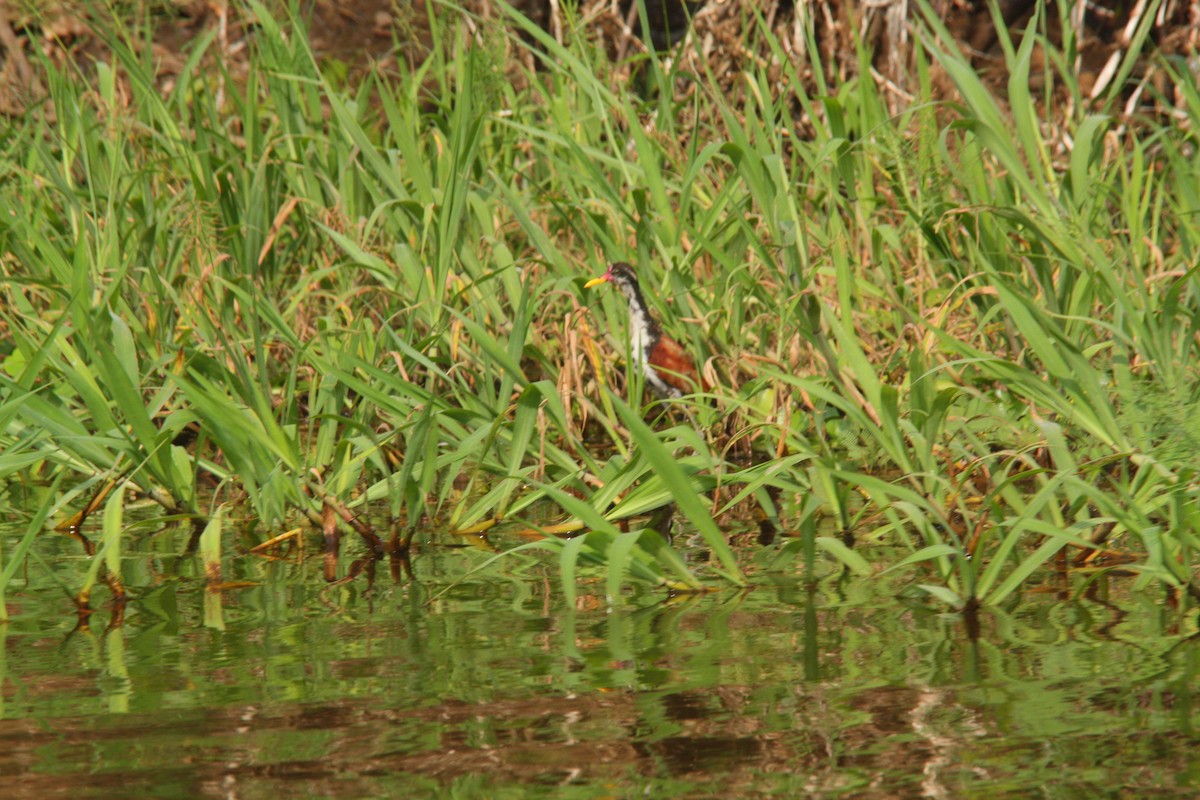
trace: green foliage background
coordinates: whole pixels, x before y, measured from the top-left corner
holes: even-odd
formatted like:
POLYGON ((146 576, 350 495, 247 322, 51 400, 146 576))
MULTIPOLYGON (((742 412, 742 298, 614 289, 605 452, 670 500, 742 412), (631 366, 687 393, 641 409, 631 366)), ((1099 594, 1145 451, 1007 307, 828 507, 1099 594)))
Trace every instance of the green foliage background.
MULTIPOLYGON (((683 71, 683 60, 646 55, 616 66, 572 24, 560 42, 511 10, 501 21, 471 20, 461 11, 436 17, 431 57, 395 81, 371 75, 349 85, 315 62, 299 25, 249 1, 244 10, 257 24, 245 70, 226 62, 211 31, 197 39, 177 79, 161 86, 143 28, 113 26, 106 41, 109 58, 85 64, 40 63, 48 97, 0 137, 0 469, 8 505, 35 512, 21 550, 5 554, 4 584, 45 525, 108 496, 104 535, 82 584, 119 569, 121 505, 145 496, 171 514, 207 518, 232 501, 264 540, 302 519, 352 521, 375 549, 390 528, 400 549, 431 519, 443 530, 484 529, 500 520, 539 528, 547 500, 585 535, 526 544, 560 551, 568 594, 581 557, 602 562, 613 598, 629 575, 682 588, 747 579, 718 521, 745 507, 791 536, 780 550, 782 567, 910 568, 923 590, 952 605, 995 603, 1052 571, 1133 568, 1142 581, 1192 589, 1199 517, 1196 500, 1198 172, 1195 133, 1200 107, 1195 71, 1164 60, 1178 99, 1171 116, 1119 117, 1125 79, 1089 104, 1037 23, 1006 47, 1010 78, 1004 103, 975 74, 928 10, 916 24, 918 97, 893 114, 871 80, 809 89, 770 31, 748 11, 747 21, 793 93, 775 94, 767 62, 745 64, 742 103, 725 98, 715 76, 683 71), (636 262, 665 326, 703 361, 713 389, 676 403, 644 407, 638 377, 622 373, 624 311, 617 297, 581 291, 612 259, 636 262), (698 569, 636 520, 673 503, 713 556, 698 569), (1031 92, 1030 71, 1037 52, 1055 53, 1041 91, 1031 92), (872 560, 870 544, 894 545, 908 555, 891 564, 872 560), (953 103, 934 94, 935 73, 954 83, 953 103), (517 68, 505 55, 526 47, 536 70, 517 68)), ((1148 54, 1140 27, 1119 70, 1148 54)))

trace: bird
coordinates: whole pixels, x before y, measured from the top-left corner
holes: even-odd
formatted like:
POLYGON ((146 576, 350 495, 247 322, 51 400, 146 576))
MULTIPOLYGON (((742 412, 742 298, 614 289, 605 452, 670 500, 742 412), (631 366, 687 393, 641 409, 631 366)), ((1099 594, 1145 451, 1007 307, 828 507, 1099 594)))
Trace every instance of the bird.
POLYGON ((629 308, 631 352, 635 366, 641 370, 647 383, 658 396, 668 398, 680 398, 685 393, 694 391, 700 384, 694 363, 680 344, 663 333, 659 324, 651 314, 645 302, 633 267, 623 262, 612 263, 606 273, 585 283, 585 290, 607 282, 614 284, 627 299, 629 308))

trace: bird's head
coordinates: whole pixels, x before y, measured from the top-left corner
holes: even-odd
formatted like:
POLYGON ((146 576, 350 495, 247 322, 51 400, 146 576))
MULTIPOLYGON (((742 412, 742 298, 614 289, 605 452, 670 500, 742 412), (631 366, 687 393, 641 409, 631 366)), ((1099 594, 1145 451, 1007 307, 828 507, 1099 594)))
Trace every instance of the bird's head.
POLYGON ((584 288, 591 288, 606 282, 610 282, 617 286, 628 298, 638 294, 638 282, 632 267, 628 264, 623 262, 617 262, 612 264, 604 274, 585 283, 584 288))

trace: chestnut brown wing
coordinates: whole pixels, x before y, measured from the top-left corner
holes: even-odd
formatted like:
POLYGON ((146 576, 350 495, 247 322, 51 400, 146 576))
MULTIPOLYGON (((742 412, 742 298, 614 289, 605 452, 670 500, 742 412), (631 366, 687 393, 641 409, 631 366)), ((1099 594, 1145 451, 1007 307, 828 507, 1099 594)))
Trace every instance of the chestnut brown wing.
POLYGON ((649 363, 657 371, 664 382, 684 393, 694 392, 699 386, 698 376, 693 362, 681 345, 666 335, 661 335, 650 350, 649 363))

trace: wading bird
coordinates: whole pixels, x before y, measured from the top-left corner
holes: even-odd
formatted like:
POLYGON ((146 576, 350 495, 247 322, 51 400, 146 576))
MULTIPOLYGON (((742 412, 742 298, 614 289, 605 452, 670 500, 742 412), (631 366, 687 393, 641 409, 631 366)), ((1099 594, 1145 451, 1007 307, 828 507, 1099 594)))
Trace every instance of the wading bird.
POLYGON ((631 352, 635 366, 641 370, 647 383, 659 396, 677 398, 696 389, 699 382, 694 364, 681 345, 663 333, 658 323, 649 312, 633 269, 628 263, 616 262, 611 265, 605 274, 586 282, 585 289, 607 282, 613 283, 628 300, 631 352))

